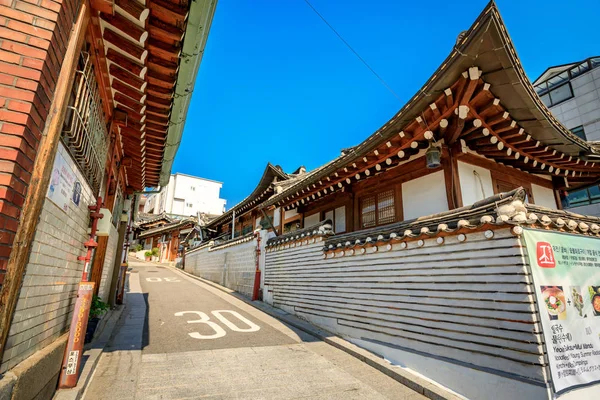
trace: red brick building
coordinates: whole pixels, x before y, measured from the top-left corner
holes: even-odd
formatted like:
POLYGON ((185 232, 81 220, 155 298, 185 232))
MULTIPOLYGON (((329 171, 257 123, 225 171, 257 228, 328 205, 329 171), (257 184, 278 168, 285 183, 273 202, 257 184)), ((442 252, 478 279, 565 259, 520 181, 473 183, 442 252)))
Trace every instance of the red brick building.
POLYGON ((98 236, 90 271, 98 295, 108 302, 113 300, 126 230, 139 192, 167 183, 182 131, 196 76, 217 1, 159 0, 0 0, 0 284, 0 372, 19 371, 0 381, 0 394, 12 393, 13 398, 49 398, 54 391, 78 284, 84 264, 77 258, 86 254, 83 244, 89 239, 90 213, 88 207, 101 198, 104 216, 102 236, 98 236), (30 372, 42 361, 44 373, 30 372))

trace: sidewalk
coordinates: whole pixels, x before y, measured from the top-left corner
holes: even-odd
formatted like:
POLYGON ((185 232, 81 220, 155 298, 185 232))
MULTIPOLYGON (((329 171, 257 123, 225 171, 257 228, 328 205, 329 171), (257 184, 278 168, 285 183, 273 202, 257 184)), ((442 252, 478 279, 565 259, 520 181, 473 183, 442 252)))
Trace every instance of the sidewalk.
POLYGON ((129 292, 127 293, 125 310, 115 329, 115 334, 104 350, 104 353, 92 376, 90 384, 82 398, 91 399, 102 398, 107 390, 118 393, 120 398, 134 398, 136 389, 137 378, 141 363, 144 326, 146 315, 146 305, 140 284, 138 274, 129 274, 129 292))

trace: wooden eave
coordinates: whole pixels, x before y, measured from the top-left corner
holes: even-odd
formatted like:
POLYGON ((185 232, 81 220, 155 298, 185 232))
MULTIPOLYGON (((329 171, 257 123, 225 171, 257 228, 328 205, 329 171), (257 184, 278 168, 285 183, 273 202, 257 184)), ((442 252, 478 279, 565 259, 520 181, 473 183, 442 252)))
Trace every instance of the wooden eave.
POLYGON ((124 156, 132 160, 131 166, 125 168, 129 185, 138 190, 151 186, 158 186, 168 129, 179 65, 180 56, 190 5, 189 0, 146 0, 145 5, 135 0, 97 1, 91 2, 92 10, 91 39, 97 50, 101 81, 101 87, 110 103, 110 109, 117 109, 126 116, 117 121, 118 132, 122 137, 124 156))
POLYGON ((600 179, 600 158, 596 161, 584 160, 586 155, 594 156, 594 151, 590 145, 572 134, 560 124, 541 101, 524 73, 493 0, 484 10, 466 34, 462 36, 453 51, 417 94, 390 120, 362 143, 350 149, 339 157, 262 204, 261 207, 280 206, 290 210, 336 192, 355 182, 384 172, 401 164, 434 141, 447 145, 461 145, 497 162, 534 174, 563 177, 575 184, 591 182, 600 179))
POLYGON ((290 177, 278 168, 270 163, 268 163, 259 182, 252 193, 225 213, 211 221, 206 227, 215 227, 231 221, 233 216, 233 211, 235 210, 237 218, 244 217, 242 216, 257 207, 272 196, 274 192, 274 182, 277 180, 286 180, 290 177))

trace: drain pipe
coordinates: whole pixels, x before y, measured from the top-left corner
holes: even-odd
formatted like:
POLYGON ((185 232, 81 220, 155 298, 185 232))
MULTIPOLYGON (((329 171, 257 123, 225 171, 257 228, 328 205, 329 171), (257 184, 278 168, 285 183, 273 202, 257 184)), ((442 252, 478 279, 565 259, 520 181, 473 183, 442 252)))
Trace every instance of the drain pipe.
POLYGON ((233 239, 235 236, 235 223, 236 213, 234 208, 233 212, 232 223, 232 231, 231 238, 233 239))

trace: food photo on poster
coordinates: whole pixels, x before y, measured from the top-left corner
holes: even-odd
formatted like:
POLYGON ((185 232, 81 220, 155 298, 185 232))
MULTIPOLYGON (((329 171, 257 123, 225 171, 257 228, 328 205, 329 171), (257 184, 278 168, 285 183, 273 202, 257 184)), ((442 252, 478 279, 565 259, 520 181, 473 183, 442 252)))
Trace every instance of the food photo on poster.
POLYGON ((522 237, 526 248, 535 290, 549 363, 554 393, 559 395, 571 389, 585 386, 600 382, 600 239, 579 235, 529 229, 524 229, 522 237))

